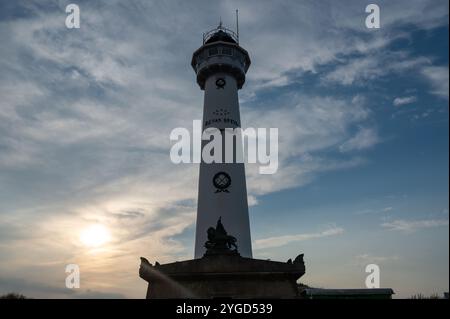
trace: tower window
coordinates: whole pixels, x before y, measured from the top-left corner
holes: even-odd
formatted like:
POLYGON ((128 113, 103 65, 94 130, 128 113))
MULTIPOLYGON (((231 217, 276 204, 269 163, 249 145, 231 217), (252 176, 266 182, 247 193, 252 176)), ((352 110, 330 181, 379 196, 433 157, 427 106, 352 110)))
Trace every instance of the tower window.
POLYGON ((222 53, 223 55, 227 55, 231 56, 232 54, 232 49, 227 47, 223 47, 225 48, 222 48, 222 53))
POLYGON ((216 48, 213 48, 209 49, 208 53, 210 57, 211 56, 218 55, 218 49, 216 48))

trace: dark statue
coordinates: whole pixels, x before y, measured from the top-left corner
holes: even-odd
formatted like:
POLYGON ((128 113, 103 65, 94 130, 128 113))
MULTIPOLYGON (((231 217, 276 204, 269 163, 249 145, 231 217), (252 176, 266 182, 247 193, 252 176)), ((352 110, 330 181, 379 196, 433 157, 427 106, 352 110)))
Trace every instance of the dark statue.
POLYGON ((221 221, 221 216, 217 223, 216 228, 210 227, 207 231, 208 241, 203 245, 207 250, 205 255, 215 254, 230 253, 237 253, 237 249, 236 238, 232 236, 228 235, 221 221))
POLYGON ((297 256, 294 260, 294 264, 304 264, 304 254, 301 254, 297 256))

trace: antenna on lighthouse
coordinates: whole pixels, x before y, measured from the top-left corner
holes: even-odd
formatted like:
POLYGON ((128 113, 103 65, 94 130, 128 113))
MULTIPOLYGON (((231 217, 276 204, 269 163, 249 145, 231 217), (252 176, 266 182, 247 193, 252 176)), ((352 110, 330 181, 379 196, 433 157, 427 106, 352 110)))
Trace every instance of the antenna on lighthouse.
POLYGON ((239 45, 239 30, 238 15, 238 9, 236 9, 236 27, 237 41, 239 45))

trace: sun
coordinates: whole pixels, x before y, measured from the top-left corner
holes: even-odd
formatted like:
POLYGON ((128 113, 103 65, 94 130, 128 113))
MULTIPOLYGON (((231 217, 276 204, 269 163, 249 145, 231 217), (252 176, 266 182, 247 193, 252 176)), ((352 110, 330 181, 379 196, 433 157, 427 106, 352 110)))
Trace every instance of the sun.
POLYGON ((80 239, 83 244, 89 247, 98 247, 103 245, 108 242, 111 238, 109 230, 104 226, 100 224, 93 224, 82 230, 80 234, 80 239))

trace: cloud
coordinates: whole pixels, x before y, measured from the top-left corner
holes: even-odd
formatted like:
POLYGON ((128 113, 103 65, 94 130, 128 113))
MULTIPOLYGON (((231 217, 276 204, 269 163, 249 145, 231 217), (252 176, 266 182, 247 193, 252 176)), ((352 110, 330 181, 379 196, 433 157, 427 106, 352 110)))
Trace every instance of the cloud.
POLYGON ((415 96, 407 96, 405 97, 396 97, 393 101, 393 105, 396 106, 400 106, 409 104, 413 103, 417 101, 417 97, 415 96))
POLYGON ((400 74, 412 70, 419 70, 422 66, 431 64, 431 60, 426 57, 410 57, 408 53, 403 51, 398 51, 394 52, 387 50, 379 50, 374 53, 361 57, 353 58, 349 58, 347 62, 337 66, 334 70, 325 75, 323 78, 323 83, 334 83, 346 86, 354 85, 361 86, 367 85, 371 81, 389 74, 400 74))
MULTIPOLYGON (((366 123, 370 118, 371 114, 363 98, 356 96, 344 98, 338 98, 330 96, 312 96, 304 94, 288 94, 280 94, 273 103, 279 106, 275 109, 266 106, 262 110, 254 108, 242 110, 242 117, 246 119, 246 127, 279 127, 279 165, 277 173, 268 178, 257 171, 258 165, 250 164, 246 165, 246 170, 249 193, 255 195, 261 195, 310 183, 321 173, 336 170, 352 168, 366 163, 365 159, 354 154, 342 155, 339 151, 339 146, 345 143, 352 131, 358 128, 364 130, 366 123), (322 154, 327 150, 329 154, 322 154), (339 154, 339 159, 334 155, 339 154)), ((371 141, 365 141, 368 148, 371 141)))
POLYGON ((379 66, 379 62, 377 57, 363 57, 365 58, 353 59, 346 65, 340 66, 335 68, 335 70, 327 74, 324 78, 325 81, 338 83, 344 85, 353 85, 357 81, 365 80, 364 81, 373 79, 385 74, 387 71, 379 66))
POLYGON ((303 241, 307 240, 323 238, 340 235, 344 233, 344 229, 339 227, 333 227, 324 231, 315 233, 311 233, 291 235, 278 236, 255 240, 253 245, 254 249, 264 249, 278 247, 283 246, 292 242, 303 241))
POLYGON ((361 128, 354 136, 349 139, 339 146, 340 151, 344 153, 355 150, 361 150, 369 148, 373 146, 378 143, 379 143, 379 139, 375 129, 371 128, 361 128))
MULTIPOLYGON (((407 8, 401 3, 386 1, 379 3, 383 12, 383 27, 375 33, 367 29, 364 24, 364 5, 359 1, 347 1, 346 6, 335 5, 335 2, 326 0, 314 5, 292 1, 287 2, 282 6, 274 6, 268 1, 223 2, 223 13, 230 12, 225 18, 232 21, 234 8, 240 7, 242 37, 251 52, 262 52, 253 56, 253 72, 249 72, 249 78, 256 89, 260 86, 264 88, 271 83, 276 86, 289 84, 295 81, 295 75, 308 72, 317 73, 320 66, 332 64, 346 59, 352 70, 340 70, 329 78, 350 85, 362 73, 362 78, 369 80, 384 68, 385 64, 389 65, 389 60, 394 57, 387 53, 380 64, 378 57, 387 51, 387 46, 400 38, 408 38, 408 34, 401 27, 406 25, 426 29, 447 25, 447 14, 448 4, 444 1, 410 1, 407 8), (360 55, 361 59, 354 59, 360 55), (419 12, 428 12, 420 15, 419 12)), ((404 62, 400 57, 395 59, 397 67, 393 65, 391 71, 412 68, 411 64, 423 63, 424 58, 411 58, 404 62)))
POLYGON ((366 253, 364 254, 358 255, 354 257, 356 265, 360 265, 364 266, 372 263, 379 264, 383 264, 400 260, 400 256, 376 256, 366 253))
POLYGON ((387 213, 392 211, 393 209, 394 208, 390 206, 379 209, 368 209, 356 212, 355 214, 358 215, 374 214, 381 213, 387 213))
POLYGON ((442 219, 430 219, 428 220, 396 220, 388 222, 381 224, 381 226, 389 230, 396 231, 409 232, 413 232, 420 229, 429 228, 441 227, 449 225, 449 221, 442 219))
POLYGON ((449 96, 449 71, 448 66, 430 66, 422 68, 422 73, 429 82, 432 89, 431 93, 435 95, 439 96, 448 100, 449 96))

